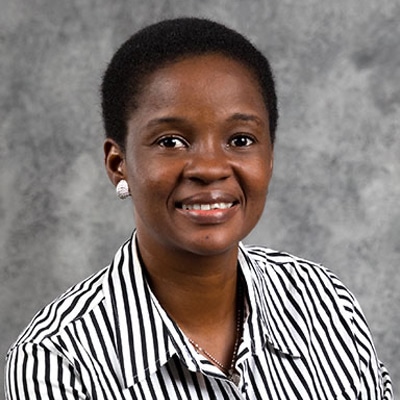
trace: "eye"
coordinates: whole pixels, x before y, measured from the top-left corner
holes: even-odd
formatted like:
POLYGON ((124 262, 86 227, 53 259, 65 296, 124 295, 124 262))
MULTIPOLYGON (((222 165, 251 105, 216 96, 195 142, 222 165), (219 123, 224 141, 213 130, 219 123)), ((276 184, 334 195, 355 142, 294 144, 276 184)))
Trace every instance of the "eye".
POLYGON ((159 139, 157 142, 158 145, 165 148, 175 148, 173 149, 187 147, 187 143, 182 139, 178 137, 172 136, 167 136, 159 139))
POLYGON ((255 143, 255 139, 250 136, 245 134, 239 134, 235 136, 230 140, 229 145, 233 147, 247 147, 255 143))

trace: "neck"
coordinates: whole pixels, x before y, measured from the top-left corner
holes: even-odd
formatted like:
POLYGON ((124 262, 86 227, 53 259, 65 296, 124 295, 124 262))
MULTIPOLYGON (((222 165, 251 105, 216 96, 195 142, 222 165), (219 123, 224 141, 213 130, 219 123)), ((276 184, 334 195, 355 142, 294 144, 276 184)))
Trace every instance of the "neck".
POLYGON ((207 256, 201 255, 196 255, 160 248, 155 251, 146 247, 138 237, 138 243, 139 251, 146 270, 151 288, 163 307, 178 324, 185 330, 198 330, 205 326, 218 325, 227 318, 231 318, 235 310, 237 271, 237 246, 221 254, 207 256))
POLYGON ((221 364, 229 366, 234 358, 235 346, 237 339, 237 282, 238 278, 237 263, 238 246, 220 254, 205 256, 173 251, 163 248, 147 248, 138 238, 138 244, 140 255, 145 266, 150 286, 161 305, 187 336, 214 356, 221 364))

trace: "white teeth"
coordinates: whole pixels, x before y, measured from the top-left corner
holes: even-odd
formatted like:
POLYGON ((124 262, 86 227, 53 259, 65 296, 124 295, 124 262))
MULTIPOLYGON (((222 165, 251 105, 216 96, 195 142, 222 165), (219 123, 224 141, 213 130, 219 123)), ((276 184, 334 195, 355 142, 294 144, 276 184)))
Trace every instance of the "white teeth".
POLYGON ((183 204, 181 209, 188 210, 204 210, 223 209, 227 209, 231 207, 232 207, 233 203, 215 203, 211 204, 197 204, 187 205, 183 204))

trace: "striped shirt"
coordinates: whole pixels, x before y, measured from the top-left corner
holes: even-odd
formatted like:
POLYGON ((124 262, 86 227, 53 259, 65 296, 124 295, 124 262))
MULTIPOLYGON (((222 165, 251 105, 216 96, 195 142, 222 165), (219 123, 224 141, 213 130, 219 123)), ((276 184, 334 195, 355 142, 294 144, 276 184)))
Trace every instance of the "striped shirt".
POLYGON ((290 400, 297 399, 393 399, 392 387, 389 375, 378 359, 366 321, 354 297, 328 269, 297 257, 260 247, 240 245, 238 260, 245 281, 247 313, 236 362, 237 378, 234 382, 195 350, 182 331, 165 312, 149 288, 144 271, 138 259, 134 236, 119 249, 111 265, 72 288, 38 313, 8 353, 6 369, 6 396, 7 400, 26 399, 234 399, 290 400))

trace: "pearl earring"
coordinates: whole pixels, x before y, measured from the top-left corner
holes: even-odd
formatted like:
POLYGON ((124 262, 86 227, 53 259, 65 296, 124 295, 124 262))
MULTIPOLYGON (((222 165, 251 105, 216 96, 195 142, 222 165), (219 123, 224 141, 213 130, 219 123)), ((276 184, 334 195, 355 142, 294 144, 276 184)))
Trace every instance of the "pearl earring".
POLYGON ((129 189, 128 184, 126 180, 123 179, 119 181, 116 187, 116 191, 118 198, 123 200, 130 196, 131 196, 129 189))

